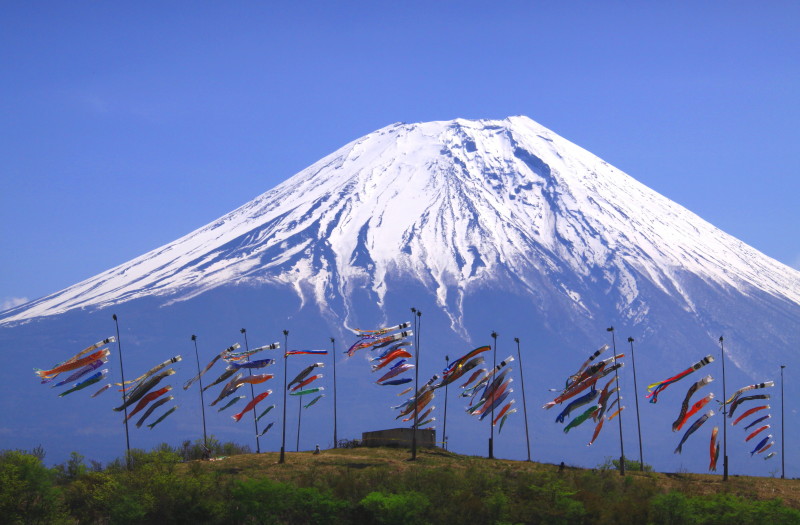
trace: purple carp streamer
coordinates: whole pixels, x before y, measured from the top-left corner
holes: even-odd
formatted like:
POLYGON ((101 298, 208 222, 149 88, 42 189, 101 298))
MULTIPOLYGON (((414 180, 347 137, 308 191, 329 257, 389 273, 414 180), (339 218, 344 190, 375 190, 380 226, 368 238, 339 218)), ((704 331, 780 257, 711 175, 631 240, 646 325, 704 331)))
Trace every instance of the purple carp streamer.
POLYGON ((171 395, 167 396, 154 402, 137 422, 135 427, 140 428, 147 419, 157 408, 170 401, 175 398, 171 395))
POLYGON ((743 428, 744 431, 746 431, 757 424, 770 418, 771 418, 771 414, 768 414, 759 418, 758 418, 743 428))
POLYGON ((673 422, 672 426, 673 432, 679 430, 681 422, 685 420, 689 403, 693 394, 699 389, 713 381, 711 374, 706 376, 695 383, 688 389, 682 404, 678 418, 673 422))
POLYGON ((70 393, 81 390, 102 380, 105 378, 108 372, 108 369, 105 369, 100 372, 94 374, 88 378, 83 381, 76 384, 71 388, 59 394, 59 397, 62 397, 70 393))
POLYGON ((106 364, 108 359, 104 358, 93 362, 76 371, 67 378, 53 385, 53 388, 65 385, 66 384, 75 381, 86 374, 97 369, 106 364))
POLYGON ((714 415, 713 410, 709 410, 707 413, 701 416, 696 420, 692 424, 686 432, 682 438, 678 446, 673 453, 680 454, 682 451, 682 447, 690 435, 699 429, 708 419, 714 415))
POLYGON ((669 386, 715 360, 710 354, 701 360, 685 370, 676 375, 665 380, 648 385, 648 393, 645 397, 650 400, 651 403, 656 403, 657 401, 658 394, 669 386))
POLYGON ((162 415, 155 421, 152 423, 147 425, 151 430, 158 424, 171 414, 177 410, 178 406, 179 405, 175 405, 162 415))

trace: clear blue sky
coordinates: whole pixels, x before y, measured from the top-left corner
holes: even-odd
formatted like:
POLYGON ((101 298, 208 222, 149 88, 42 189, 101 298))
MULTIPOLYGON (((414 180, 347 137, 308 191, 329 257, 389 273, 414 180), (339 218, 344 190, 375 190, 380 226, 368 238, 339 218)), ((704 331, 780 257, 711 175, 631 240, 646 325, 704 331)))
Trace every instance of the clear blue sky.
POLYGON ((391 123, 467 118, 500 118, 523 113, 592 152, 714 224, 782 262, 800 268, 800 180, 797 167, 800 135, 800 2, 474 2, 452 2, 1 2, 0 18, 0 305, 16 298, 35 298, 61 289, 175 239, 241 205, 349 141, 391 123))

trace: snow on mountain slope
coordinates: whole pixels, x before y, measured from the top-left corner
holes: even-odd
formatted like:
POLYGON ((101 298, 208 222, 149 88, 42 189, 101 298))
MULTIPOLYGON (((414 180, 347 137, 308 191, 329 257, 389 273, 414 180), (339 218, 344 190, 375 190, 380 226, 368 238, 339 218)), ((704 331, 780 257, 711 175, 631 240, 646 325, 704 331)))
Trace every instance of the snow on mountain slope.
POLYGON ((59 292, 5 312, 0 325, 58 314, 77 308, 98 308, 146 296, 161 296, 164 304, 187 299, 224 284, 284 284, 292 286, 304 301, 313 301, 325 312, 347 319, 349 312, 333 312, 331 298, 342 297, 346 308, 353 291, 367 287, 382 303, 390 275, 424 282, 450 317, 453 330, 464 333, 461 301, 471 290, 490 285, 516 286, 524 292, 540 293, 544 281, 570 302, 575 312, 590 317, 597 314, 584 297, 592 287, 616 291, 616 310, 634 324, 648 313, 647 301, 638 301, 642 276, 689 312, 695 311, 696 296, 686 287, 688 274, 714 286, 734 289, 745 295, 760 290, 780 300, 800 305, 800 272, 774 261, 596 157, 531 120, 520 116, 498 121, 456 121, 390 125, 345 146, 238 209, 176 241, 59 292))

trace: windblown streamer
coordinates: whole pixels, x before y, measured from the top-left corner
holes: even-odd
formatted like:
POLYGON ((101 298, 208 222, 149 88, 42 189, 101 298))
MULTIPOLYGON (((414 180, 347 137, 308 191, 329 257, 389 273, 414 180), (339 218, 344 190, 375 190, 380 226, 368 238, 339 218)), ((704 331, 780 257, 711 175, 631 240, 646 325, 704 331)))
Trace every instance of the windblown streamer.
POLYGON ((752 457, 754 454, 762 451, 769 441, 773 436, 770 434, 761 440, 750 453, 752 457))
POLYGON ((692 424, 689 428, 685 433, 676 449, 675 449, 674 453, 680 454, 682 451, 682 447, 690 435, 691 435, 701 427, 708 419, 714 415, 713 410, 709 410, 707 413, 701 416, 696 420, 692 424))
POLYGON ((304 405, 304 408, 307 409, 315 404, 322 398, 326 395, 324 394, 320 394, 313 399, 308 404, 304 405))
POLYGON ((512 409, 505 414, 500 421, 499 427, 498 429, 498 433, 501 433, 506 420, 512 414, 516 413, 517 411, 516 409, 512 409))
POLYGON ((683 419, 680 420, 677 425, 673 424, 673 431, 678 431, 682 428, 686 421, 700 410, 714 398, 714 393, 709 393, 708 395, 696 402, 688 412, 684 415, 683 419))
POLYGON ((272 393, 272 390, 268 390, 254 397, 244 408, 241 412, 234 415, 232 417, 236 422, 240 421, 243 415, 254 408, 257 404, 267 397, 272 393))
MULTIPOLYGON (((53 370, 60 367, 74 362, 80 359, 88 353, 93 351, 103 346, 104 345, 116 342, 116 338, 112 336, 96 343, 88 347, 66 360, 56 364, 51 370, 53 370)), ((35 369, 36 374, 42 377, 49 376, 48 371, 37 369, 35 369)), ((62 372, 57 372, 51 376, 54 377, 62 372)))
POLYGON ((389 371, 375 382, 379 384, 389 379, 391 379, 404 372, 411 369, 415 368, 415 365, 411 364, 405 364, 401 366, 389 371))
POLYGON ((310 389, 302 390, 294 392, 290 392, 289 395, 296 396, 301 396, 305 395, 319 392, 325 389, 323 388, 325 387, 318 387, 310 389))
POLYGON ((591 439, 587 446, 591 446, 594 443, 603 427, 604 423, 607 420, 604 418, 600 418, 599 421, 596 426, 591 439))
POLYGON ((138 378, 126 381, 123 383, 115 383, 119 386, 123 386, 135 383, 142 381, 168 366, 175 363, 179 362, 183 359, 180 355, 177 355, 155 366, 140 376, 138 378))
POLYGON ((710 444, 710 458, 709 471, 716 471, 717 463, 720 451, 720 446, 718 442, 717 443, 718 428, 719 427, 715 426, 712 431, 711 435, 710 444))
POLYGON ((743 428, 744 432, 748 430, 752 427, 770 418, 771 418, 771 414, 768 414, 759 418, 758 418, 743 428))
POLYGON ((96 397, 104 392, 110 388, 111 388, 111 384, 109 383, 105 385, 101 387, 101 388, 91 395, 92 398, 96 397))
POLYGON ((597 405, 593 405, 581 414, 576 417, 568 424, 564 427, 563 432, 567 433, 573 428, 579 425, 585 421, 598 409, 597 405))
POLYGON ((773 381, 766 381, 766 382, 750 385, 743 387, 738 390, 727 400, 725 402, 726 405, 735 402, 739 397, 743 393, 750 390, 766 388, 775 386, 773 381))
POLYGON ((105 369, 101 371, 94 374, 88 378, 83 381, 76 384, 71 388, 59 394, 59 397, 62 397, 73 392, 81 390, 104 379, 109 369, 105 369))
POLYGON ((624 366, 624 363, 620 362, 609 367, 604 368, 579 383, 557 397, 552 401, 545 404, 542 408, 549 409, 558 404, 574 396, 588 388, 593 387, 598 380, 615 371, 624 366))
POLYGON ((324 363, 318 362, 319 363, 314 363, 308 366, 304 369, 293 379, 287 384, 287 390, 295 384, 300 382, 306 378, 315 368, 320 368, 324 367, 324 363))
POLYGON ((229 378, 240 371, 237 369, 231 369, 229 366, 224 372, 211 383, 203 387, 204 392, 216 385, 221 383, 229 379, 229 378))
POLYGON ((235 344, 227 348, 214 357, 206 366, 206 367, 195 376, 186 382, 183 386, 183 390, 188 390, 194 382, 198 381, 202 375, 212 368, 217 361, 240 347, 239 343, 235 343, 235 344))
POLYGON ((262 437, 264 435, 273 427, 274 423, 275 422, 270 422, 258 436, 258 437, 262 437))
MULTIPOLYGON (((400 379, 385 381, 379 384, 382 386, 396 386, 406 384, 414 380, 411 378, 402 378, 400 379)), ((399 394, 397 395, 403 395, 403 393, 399 394)))
POLYGON ((735 411, 738 406, 745 402, 755 400, 769 400, 771 396, 768 394, 760 394, 754 395, 740 397, 733 401, 728 412, 728 417, 733 417, 735 411))
POLYGON ((171 414, 177 410, 178 406, 179 405, 175 405, 162 415, 155 421, 152 423, 147 425, 151 430, 158 424, 171 414))
POLYGON ((225 405, 218 409, 218 413, 226 409, 235 404, 242 399, 246 398, 246 396, 245 395, 242 395, 235 397, 232 399, 225 405))
POLYGON ((284 357, 287 357, 295 355, 327 355, 328 351, 326 350, 304 349, 302 350, 293 350, 285 352, 284 357))
POLYGON ((133 411, 128 414, 126 421, 128 420, 144 408, 147 404, 156 399, 162 395, 172 390, 172 386, 168 385, 158 390, 153 391, 144 396, 138 403, 133 411))
POLYGON ((79 369, 91 363, 108 357, 111 352, 107 349, 102 349, 74 360, 70 360, 49 370, 36 370, 35 373, 41 378, 51 378, 61 373, 74 370, 79 369))
POLYGON ((658 394, 669 386, 699 369, 714 361, 714 359, 710 354, 690 367, 676 375, 665 380, 648 385, 648 393, 645 397, 649 399, 651 403, 656 403, 657 401, 658 394))
POLYGON ((93 362, 88 364, 82 368, 78 370, 65 379, 53 385, 53 388, 59 387, 69 383, 77 380, 86 374, 99 368, 103 366, 107 362, 107 358, 99 359, 93 362))
POLYGON ((763 425, 763 426, 754 431, 746 437, 745 442, 749 441, 756 436, 761 432, 770 428, 771 428, 771 425, 767 424, 768 425, 763 425))
MULTIPOLYGON (((239 361, 245 358, 248 358, 256 353, 266 350, 271 350, 280 349, 280 342, 275 342, 271 344, 240 352, 225 351, 223 358, 227 361, 239 361)), ((236 348, 240 347, 237 344, 236 348)), ((264 359, 268 361, 271 359, 264 359)))
POLYGON ((734 426, 744 419, 756 412, 766 409, 770 409, 770 405, 764 405, 762 406, 755 407, 748 410, 736 419, 733 423, 734 426))
POLYGON ((257 418, 256 421, 258 421, 263 417, 269 413, 270 411, 276 407, 277 406, 273 404, 265 409, 257 418))
POLYGON ((711 374, 706 376, 695 383, 688 389, 682 404, 678 418, 673 422, 672 427, 673 431, 678 430, 678 425, 685 419, 691 397, 699 389, 713 381, 711 374))
POLYGON ((565 419, 574 409, 587 404, 595 400, 599 395, 599 391, 593 388, 590 392, 570 402, 556 418, 556 422, 560 423, 564 423, 565 419))
POLYGON ((390 353, 386 356, 379 359, 379 363, 371 366, 372 371, 374 372, 383 368, 396 359, 401 358, 411 358, 412 354, 401 348, 390 353))
POLYGON ((225 370, 234 371, 241 369, 257 369, 262 368, 273 365, 275 363, 275 359, 267 359, 255 360, 251 361, 239 362, 230 362, 225 370))
POLYGON ((138 420, 136 425, 139 429, 146 420, 157 408, 170 401, 175 398, 171 395, 158 400, 153 403, 145 412, 142 417, 138 420))
POLYGON ((317 374, 307 378, 301 382, 291 388, 291 391, 296 391, 301 389, 318 379, 322 378, 324 374, 317 374))

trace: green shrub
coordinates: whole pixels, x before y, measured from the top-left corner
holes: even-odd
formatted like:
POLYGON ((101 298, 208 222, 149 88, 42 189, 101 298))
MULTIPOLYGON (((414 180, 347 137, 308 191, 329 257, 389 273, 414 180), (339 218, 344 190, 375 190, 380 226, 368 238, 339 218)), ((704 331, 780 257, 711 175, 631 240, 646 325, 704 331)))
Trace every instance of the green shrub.
POLYGON ((263 478, 238 482, 232 488, 231 493, 233 518, 238 522, 269 525, 274 524, 324 524, 347 523, 346 517, 349 506, 346 502, 336 499, 328 492, 323 492, 315 488, 298 488, 292 485, 263 478))
POLYGON ((33 455, 18 451, 2 451, 0 455, 0 519, 4 523, 15 524, 60 523, 69 521, 61 503, 60 493, 54 485, 55 473, 43 465, 41 459, 33 455))
POLYGON ((414 491, 409 491, 396 494, 387 494, 380 492, 371 492, 360 502, 360 506, 364 509, 371 522, 382 525, 392 525, 421 524, 428 523, 424 517, 431 503, 425 495, 414 491))

